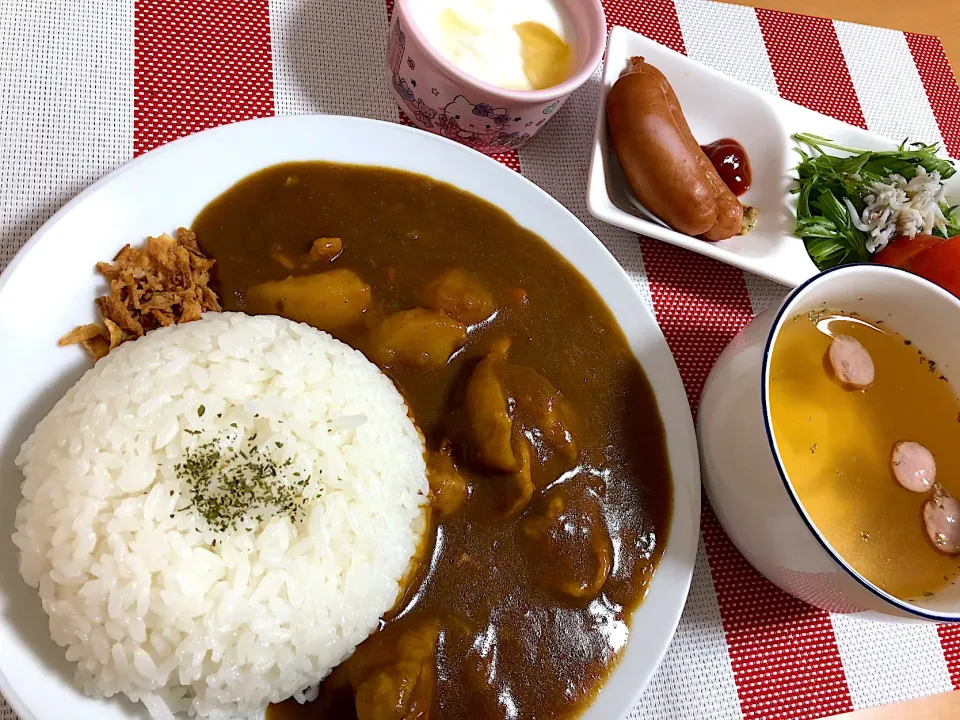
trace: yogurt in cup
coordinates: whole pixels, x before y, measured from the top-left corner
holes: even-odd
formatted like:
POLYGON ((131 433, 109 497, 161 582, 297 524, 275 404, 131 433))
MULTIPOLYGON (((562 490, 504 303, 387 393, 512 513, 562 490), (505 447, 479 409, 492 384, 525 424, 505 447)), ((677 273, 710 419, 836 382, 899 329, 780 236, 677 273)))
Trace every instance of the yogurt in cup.
POLYGON ((606 35, 606 20, 600 0, 397 0, 393 13, 387 56, 389 86, 403 114, 418 127, 441 135, 490 155, 521 147, 556 113, 568 96, 592 75, 602 59, 606 35))

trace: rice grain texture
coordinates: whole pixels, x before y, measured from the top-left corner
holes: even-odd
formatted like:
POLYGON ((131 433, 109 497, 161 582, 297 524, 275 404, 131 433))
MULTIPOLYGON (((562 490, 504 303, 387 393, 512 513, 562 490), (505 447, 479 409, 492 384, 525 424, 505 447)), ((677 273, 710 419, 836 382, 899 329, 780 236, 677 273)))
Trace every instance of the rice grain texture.
MULTIPOLYGON (((388 378, 356 351, 314 328, 279 318, 217 312, 197 322, 160 329, 114 350, 83 377, 38 425, 16 459, 25 476, 13 539, 20 551, 20 573, 39 593, 54 639, 76 665, 75 683, 89 696, 122 694, 145 703, 154 717, 171 717, 175 712, 219 718, 253 714, 318 682, 376 628, 379 617, 393 605, 425 531, 428 487, 421 438, 400 395, 388 378), (255 506, 234 525, 218 533, 198 510, 182 467, 185 458, 203 448, 215 448, 225 458, 254 455, 280 469, 273 481, 286 484, 301 500, 295 513, 274 506, 255 506)), ((213 469, 207 489, 223 488, 225 474, 213 469)))

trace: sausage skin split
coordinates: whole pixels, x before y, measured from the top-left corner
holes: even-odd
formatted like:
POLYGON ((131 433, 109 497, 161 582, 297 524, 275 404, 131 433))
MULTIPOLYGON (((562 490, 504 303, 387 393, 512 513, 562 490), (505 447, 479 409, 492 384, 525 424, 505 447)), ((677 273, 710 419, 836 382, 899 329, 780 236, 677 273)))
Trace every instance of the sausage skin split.
POLYGON ((613 144, 631 186, 641 203, 655 215, 677 231, 712 241, 729 238, 741 232, 744 207, 724 183, 690 131, 675 93, 664 75, 639 57, 635 57, 608 94, 606 105, 608 123, 613 144))

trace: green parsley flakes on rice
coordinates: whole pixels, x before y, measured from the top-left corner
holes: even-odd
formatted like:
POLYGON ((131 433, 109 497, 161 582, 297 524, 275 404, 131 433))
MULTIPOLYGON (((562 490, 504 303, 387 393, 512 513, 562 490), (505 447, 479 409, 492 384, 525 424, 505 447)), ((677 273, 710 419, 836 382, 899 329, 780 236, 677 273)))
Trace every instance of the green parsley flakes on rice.
POLYGON ((377 627, 379 617, 394 605, 425 532, 428 488, 421 437, 393 383, 361 354, 323 332, 281 318, 225 313, 207 315, 200 321, 159 329, 117 348, 91 368, 38 425, 16 459, 25 477, 13 539, 20 551, 20 574, 39 591, 52 636, 76 665, 76 683, 90 696, 122 694, 146 704, 154 718, 186 713, 217 718, 256 713, 319 682, 377 627))

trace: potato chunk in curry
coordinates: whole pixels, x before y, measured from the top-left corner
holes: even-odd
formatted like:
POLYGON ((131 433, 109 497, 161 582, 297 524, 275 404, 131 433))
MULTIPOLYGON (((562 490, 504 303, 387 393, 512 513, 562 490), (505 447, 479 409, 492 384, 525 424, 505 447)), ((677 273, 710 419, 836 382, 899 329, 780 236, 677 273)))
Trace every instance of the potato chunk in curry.
POLYGON ((387 366, 397 363, 424 369, 437 369, 443 367, 454 353, 466 343, 466 329, 461 323, 442 312, 418 308, 390 314, 371 331, 366 345, 370 359, 381 365, 387 366))
POLYGON ((475 276, 462 269, 452 269, 445 272, 426 286, 423 292, 423 303, 426 307, 441 311, 466 324, 480 323, 490 318, 496 309, 492 295, 483 283, 475 276))
POLYGON ((264 282, 251 287, 246 291, 247 311, 254 314, 276 314, 298 322, 304 322, 322 330, 335 330, 359 323, 363 316, 372 306, 372 289, 353 271, 342 269, 300 276, 292 276, 282 280, 264 282))
POLYGON ((306 257, 307 262, 333 262, 342 253, 343 249, 342 239, 338 237, 322 237, 314 240, 306 257))

